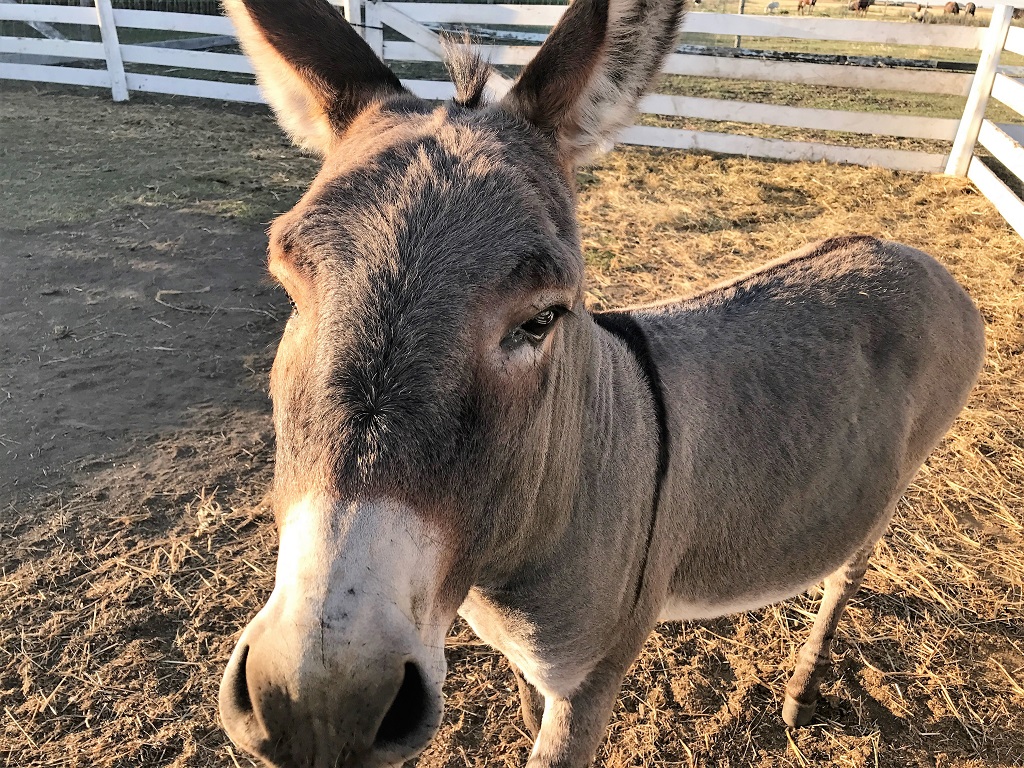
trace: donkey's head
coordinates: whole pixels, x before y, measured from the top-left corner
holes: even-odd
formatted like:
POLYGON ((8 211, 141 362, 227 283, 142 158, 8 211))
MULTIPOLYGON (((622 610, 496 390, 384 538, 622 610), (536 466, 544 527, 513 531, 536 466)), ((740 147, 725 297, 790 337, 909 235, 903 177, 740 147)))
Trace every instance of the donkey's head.
POLYGON ((295 301, 270 377, 278 444, 273 499, 281 538, 275 590, 240 639, 222 682, 220 705, 225 728, 236 743, 277 766, 397 765, 421 750, 441 721, 445 634, 471 585, 506 575, 546 531, 561 524, 579 466, 581 403, 594 326, 582 307, 583 267, 574 212, 573 169, 630 122, 635 106, 675 39, 682 0, 577 0, 508 94, 492 105, 483 100, 489 68, 461 52, 452 66, 458 94, 450 104, 432 105, 412 96, 326 0, 226 0, 227 7, 279 120, 298 143, 324 156, 323 167, 307 194, 270 230, 270 270, 295 301))

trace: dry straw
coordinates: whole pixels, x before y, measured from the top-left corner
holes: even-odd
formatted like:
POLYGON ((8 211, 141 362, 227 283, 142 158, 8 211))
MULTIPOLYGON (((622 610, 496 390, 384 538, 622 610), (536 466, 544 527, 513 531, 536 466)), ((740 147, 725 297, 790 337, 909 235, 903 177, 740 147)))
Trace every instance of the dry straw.
MULTIPOLYGON (((629 149, 582 174, 581 215, 592 305, 603 307, 688 293, 818 238, 853 231, 899 239, 934 254, 949 267, 982 307, 988 326, 988 363, 966 411, 910 488, 839 631, 835 665, 814 727, 787 733, 779 718, 782 688, 815 606, 810 596, 746 615, 697 624, 667 624, 652 636, 624 686, 598 762, 603 766, 926 766, 933 768, 1021 765, 1024 747, 1024 246, 981 196, 960 180, 818 164, 784 164, 629 149)), ((238 631, 269 593, 275 545, 271 517, 258 503, 269 474, 266 416, 210 411, 195 424, 141 450, 109 499, 92 492, 103 476, 49 498, 41 511, 5 510, 1 533, 5 570, 0 577, 0 764, 8 768, 75 766, 249 766, 249 760, 228 746, 215 720, 218 677, 238 631)), ((459 624, 450 639, 447 714, 438 738, 419 761, 421 768, 522 766, 529 751, 508 666, 459 624)))

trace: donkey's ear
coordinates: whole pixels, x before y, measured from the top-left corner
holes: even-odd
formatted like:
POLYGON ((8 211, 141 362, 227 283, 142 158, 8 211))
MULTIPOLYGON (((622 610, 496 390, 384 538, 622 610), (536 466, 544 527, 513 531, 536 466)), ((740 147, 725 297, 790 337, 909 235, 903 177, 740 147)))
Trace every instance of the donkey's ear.
POLYGON ((618 133, 632 122, 638 103, 674 46, 683 14, 684 0, 575 0, 552 31, 536 56, 524 69, 515 85, 502 101, 504 108, 523 117, 556 139, 560 158, 569 166, 576 166, 612 142, 618 133))
POLYGON ((324 155, 331 143, 370 102, 404 91, 398 79, 327 0, 223 0, 225 9, 235 26, 244 51, 253 62, 262 91, 276 113, 279 122, 297 144, 324 155))

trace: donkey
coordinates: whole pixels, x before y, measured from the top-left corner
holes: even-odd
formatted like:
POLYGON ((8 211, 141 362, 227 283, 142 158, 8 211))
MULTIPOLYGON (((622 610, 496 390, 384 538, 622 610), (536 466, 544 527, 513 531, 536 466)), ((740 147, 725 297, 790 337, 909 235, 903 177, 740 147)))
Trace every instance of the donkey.
POLYGON ((825 581, 821 607, 786 692, 782 719, 793 727, 810 721, 836 626, 902 493, 965 402, 983 359, 983 323, 969 297, 936 260, 905 246, 854 235, 820 242, 686 300, 595 314, 584 307, 584 267, 574 206, 574 170, 629 125, 639 100, 672 49, 683 12, 681 0, 576 0, 511 88, 499 99, 486 96, 490 67, 460 48, 450 62, 457 95, 440 106, 413 97, 326 0, 226 0, 227 8, 281 124, 297 143, 323 156, 323 166, 307 193, 269 228, 269 269, 294 301, 270 377, 277 442, 272 498, 280 534, 275 586, 266 604, 243 631, 219 690, 222 722, 234 743, 274 766, 397 766, 421 752, 441 723, 445 636, 458 613, 508 659, 519 685, 523 718, 535 738, 529 768, 576 768, 592 762, 625 673, 657 621, 704 619, 766 606, 825 581))
POLYGON ((798 0, 798 4, 797 9, 798 15, 804 15, 806 8, 806 12, 812 14, 817 0, 798 0))

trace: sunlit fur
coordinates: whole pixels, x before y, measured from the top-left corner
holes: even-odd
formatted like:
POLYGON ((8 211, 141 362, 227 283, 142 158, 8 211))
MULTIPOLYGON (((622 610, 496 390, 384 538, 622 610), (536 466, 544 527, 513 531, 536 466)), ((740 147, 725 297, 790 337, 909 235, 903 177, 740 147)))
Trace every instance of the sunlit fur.
POLYGON ((695 297, 611 313, 591 314, 584 304, 584 264, 574 205, 575 168, 625 126, 675 39, 683 3, 676 0, 576 0, 510 91, 495 103, 485 100, 486 65, 462 53, 453 62, 458 97, 448 104, 428 104, 410 94, 325 0, 233 0, 227 6, 281 121, 299 142, 324 154, 324 165, 307 194, 270 228, 270 269, 296 302, 270 374, 277 442, 273 501, 282 542, 275 591, 238 643, 221 685, 221 718, 235 743, 274 766, 377 768, 412 758, 428 743, 442 714, 443 636, 458 612, 511 662, 534 743, 529 768, 582 768, 593 759, 625 673, 659 618, 710 617, 784 598, 824 579, 822 606, 786 691, 783 717, 792 726, 809 722, 827 664, 831 637, 903 490, 959 411, 977 375, 983 352, 983 323, 971 300, 934 258, 905 246, 852 235, 823 241, 695 297), (555 317, 544 332, 526 332, 540 316, 555 317))

